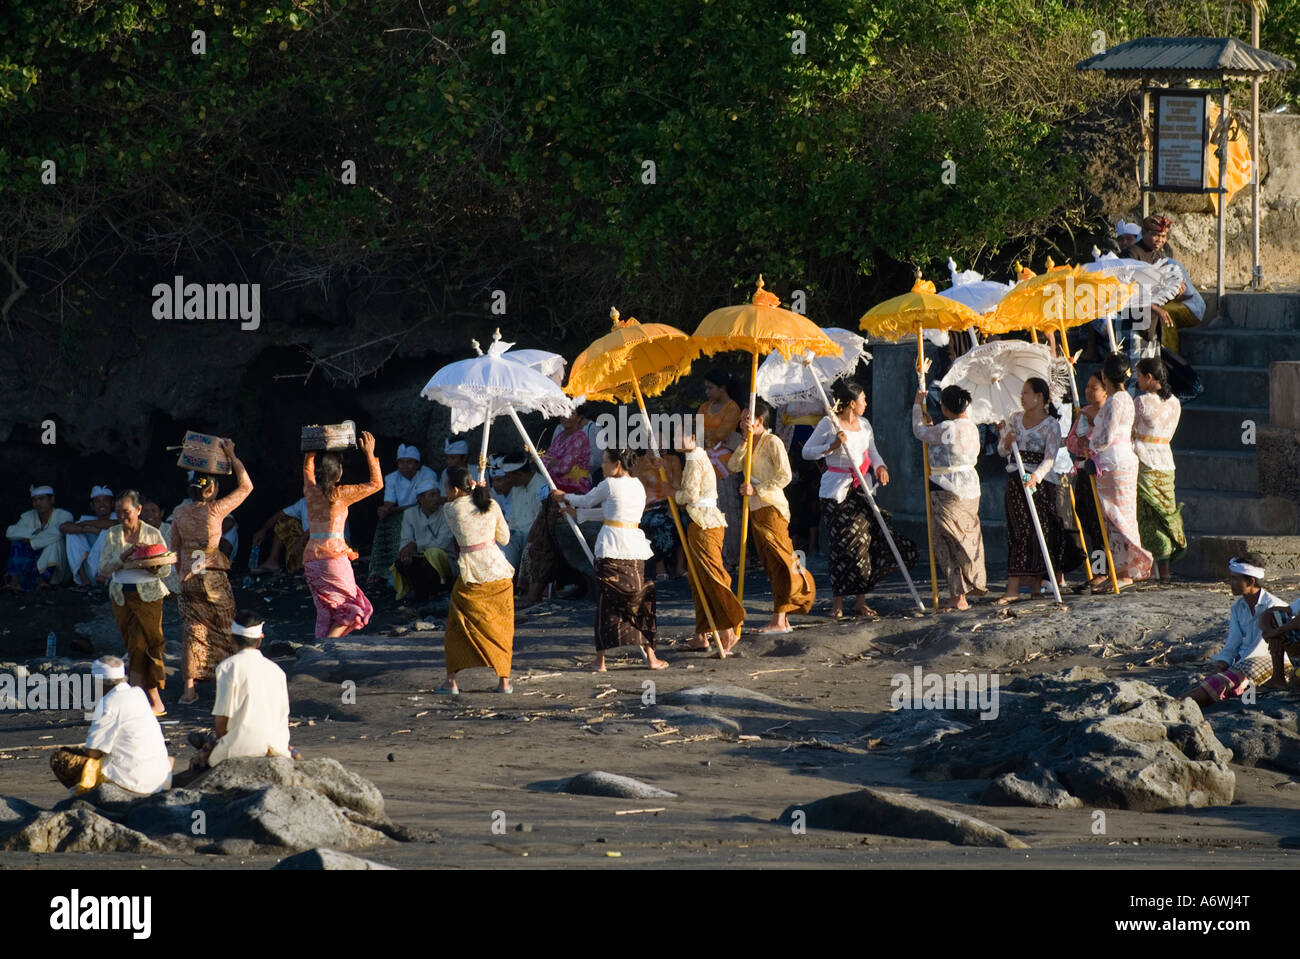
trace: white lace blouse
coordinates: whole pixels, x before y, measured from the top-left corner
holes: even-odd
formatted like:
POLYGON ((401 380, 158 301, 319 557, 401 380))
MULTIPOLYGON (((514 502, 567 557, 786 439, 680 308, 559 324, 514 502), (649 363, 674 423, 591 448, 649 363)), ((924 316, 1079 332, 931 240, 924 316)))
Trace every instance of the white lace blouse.
POLYGON ((480 512, 473 504, 470 496, 466 494, 443 506, 443 514, 461 550, 458 559, 458 568, 461 579, 470 584, 480 584, 514 578, 514 569, 498 546, 509 543, 510 531, 499 505, 493 500, 486 512, 480 512), (487 548, 466 552, 465 547, 489 543, 487 548))
POLYGON ((1135 409, 1132 397, 1125 391, 1119 389, 1104 402, 1094 421, 1090 442, 1090 454, 1099 472, 1104 473, 1118 469, 1136 467, 1137 461, 1131 439, 1135 415, 1135 409))
POLYGON ((980 481, 975 468, 981 449, 978 427, 968 418, 958 418, 927 426, 923 420, 923 412, 919 404, 914 404, 912 410, 912 428, 915 437, 929 446, 930 477, 937 485, 962 499, 978 499, 980 495, 980 481))
POLYGON ((1026 468, 1040 483, 1052 477, 1057 453, 1061 445, 1062 438, 1060 421, 1048 414, 1040 423, 1031 429, 1023 425, 1023 412, 1018 411, 1007 418, 1006 428, 998 443, 998 452, 1009 459, 1005 468, 1008 473, 1016 473, 1018 469, 1011 448, 1013 440, 1022 454, 1029 452, 1041 454, 1042 460, 1030 469, 1026 462, 1026 468))
POLYGON ((598 559, 631 560, 646 560, 653 557, 653 550, 639 526, 645 509, 646 496, 644 484, 634 476, 625 475, 616 477, 608 477, 586 494, 567 493, 564 501, 575 508, 586 510, 599 506, 604 524, 596 538, 595 555, 598 559), (629 524, 615 527, 610 522, 629 524))
POLYGON ((1133 432, 1133 448, 1139 462, 1152 470, 1175 472, 1175 465, 1170 444, 1179 423, 1181 412, 1180 400, 1174 396, 1163 400, 1155 393, 1143 393, 1134 402, 1135 414, 1133 432))
POLYGON ((860 466, 869 452, 869 469, 862 471, 869 490, 874 493, 877 485, 873 476, 880 468, 887 468, 875 445, 873 428, 865 417, 856 417, 857 429, 844 427, 837 418, 823 417, 803 447, 803 457, 807 460, 825 459, 827 469, 822 475, 818 497, 840 503, 844 501, 855 480, 850 463, 860 466), (846 434, 848 441, 832 452, 827 452, 837 438, 836 434, 842 428, 846 434))

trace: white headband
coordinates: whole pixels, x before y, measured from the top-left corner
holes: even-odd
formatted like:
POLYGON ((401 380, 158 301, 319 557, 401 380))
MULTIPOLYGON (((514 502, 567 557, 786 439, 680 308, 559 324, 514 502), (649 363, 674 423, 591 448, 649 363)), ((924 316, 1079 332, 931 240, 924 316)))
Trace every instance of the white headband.
POLYGON ((43 495, 54 496, 54 490, 51 486, 45 485, 43 486, 35 486, 29 487, 29 495, 32 497, 43 495))
POLYGON ((412 459, 418 461, 422 459, 418 448, 412 445, 407 445, 399 444, 396 459, 412 459))
POLYGON ((1248 576, 1261 581, 1265 576, 1265 570, 1261 567, 1242 562, 1235 557, 1229 560, 1228 567, 1230 571, 1239 575, 1248 576))
POLYGON ((468 455, 469 451, 468 442, 463 440, 456 441, 446 440, 444 446, 444 451, 446 455, 468 455))
POLYGON ((120 664, 115 666, 107 665, 101 660, 97 660, 92 663, 91 671, 93 678, 100 678, 108 680, 115 679, 126 679, 125 666, 120 664))
POLYGON ((231 630, 232 635, 248 638, 263 638, 263 624, 259 624, 255 626, 246 627, 236 623, 232 623, 231 630))
POLYGON ((97 485, 92 488, 90 496, 91 499, 101 496, 106 496, 111 497, 114 495, 112 490, 105 486, 97 485))
POLYGON ((503 474, 520 470, 524 468, 525 462, 524 460, 506 462, 504 461, 498 463, 497 467, 503 474))

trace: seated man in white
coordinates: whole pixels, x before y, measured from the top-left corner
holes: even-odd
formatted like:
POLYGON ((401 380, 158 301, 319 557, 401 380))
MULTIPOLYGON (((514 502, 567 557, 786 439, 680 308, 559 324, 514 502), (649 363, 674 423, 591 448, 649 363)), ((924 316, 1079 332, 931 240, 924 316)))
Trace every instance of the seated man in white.
POLYGON ((56 508, 53 487, 41 485, 29 488, 32 508, 21 515, 18 521, 7 528, 6 536, 10 543, 5 579, 5 589, 28 591, 62 583, 69 574, 61 525, 73 522, 73 517, 68 511, 56 508))
POLYGON ((442 511, 444 500, 439 489, 431 479, 416 485, 417 506, 404 512, 401 533, 401 546, 395 563, 390 571, 393 575, 397 600, 402 600, 411 592, 416 602, 424 602, 436 593, 449 591, 453 583, 454 571, 451 560, 456 548, 455 537, 442 511))
POLYGON ((172 764, 160 726, 144 690, 127 684, 125 664, 118 657, 106 656, 92 664, 92 676, 103 681, 104 693, 96 707, 83 749, 60 748, 51 758, 51 766, 57 778, 76 795, 108 782, 133 793, 150 794, 171 787, 172 764))
POLYGON ((98 574, 99 552, 103 542, 102 534, 118 522, 114 511, 114 492, 106 486, 98 485, 91 490, 91 513, 81 515, 77 521, 62 524, 60 531, 66 535, 66 556, 76 584, 84 586, 94 585, 98 574))
POLYGON ((529 532, 541 509, 542 502, 550 493, 549 484, 522 452, 504 455, 498 465, 500 487, 507 500, 505 512, 511 536, 510 543, 501 548, 514 568, 518 570, 521 564, 522 553, 527 545, 529 532))
POLYGON ((226 759, 277 756, 297 758, 289 743, 289 702, 286 676, 281 668, 264 657, 260 651, 264 633, 264 620, 252 611, 240 611, 230 629, 237 651, 218 666, 216 674, 216 698, 213 708, 214 734, 205 741, 191 733, 190 742, 200 748, 200 754, 191 765, 191 769, 215 766, 226 759))

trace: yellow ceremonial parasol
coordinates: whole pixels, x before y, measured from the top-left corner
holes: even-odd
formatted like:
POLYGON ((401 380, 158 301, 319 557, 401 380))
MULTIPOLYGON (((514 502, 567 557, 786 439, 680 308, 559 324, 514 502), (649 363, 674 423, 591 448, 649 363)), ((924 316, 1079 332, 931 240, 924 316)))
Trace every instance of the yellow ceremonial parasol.
MULTIPOLYGON (((591 400, 625 403, 635 401, 645 422, 649 446, 657 457, 660 453, 655 433, 651 426, 644 397, 659 395, 687 372, 700 350, 683 331, 665 324, 642 324, 634 318, 621 319, 618 309, 610 310, 612 330, 595 341, 574 360, 564 392, 573 396, 582 395, 591 400)), ((689 549, 674 497, 669 495, 668 504, 686 559, 692 586, 702 605, 722 659, 727 656, 710 609, 699 584, 698 573, 689 549)), ((661 481, 667 481, 666 470, 661 465, 659 472, 661 481)))
MULTIPOLYGON (((989 333, 986 317, 965 304, 938 294, 933 283, 921 279, 919 275, 910 291, 880 303, 860 318, 860 329, 875 337, 896 341, 913 334, 917 336, 917 372, 921 390, 925 389, 924 331, 976 328, 989 333)), ((930 479, 928 445, 923 444, 923 459, 930 573, 933 605, 937 611, 939 605, 938 588, 931 526, 930 479)))
MULTIPOLYGON (((843 350, 815 324, 800 314, 781 308, 779 297, 764 288, 764 282, 761 274, 750 303, 713 310, 703 319, 691 339, 704 355, 736 350, 749 352, 752 358, 750 384, 749 411, 751 424, 754 416, 759 355, 777 352, 787 361, 794 355, 838 356, 843 350)), ((741 510, 741 528, 737 599, 743 603, 749 513, 747 496, 743 496, 741 510)), ((753 434, 746 430, 745 484, 749 486, 752 476, 753 434)))

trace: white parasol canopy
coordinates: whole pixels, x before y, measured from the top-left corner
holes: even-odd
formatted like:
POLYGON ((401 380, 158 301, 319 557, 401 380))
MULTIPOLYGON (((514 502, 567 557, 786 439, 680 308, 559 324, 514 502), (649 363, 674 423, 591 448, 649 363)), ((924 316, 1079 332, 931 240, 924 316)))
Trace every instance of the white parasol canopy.
POLYGON ((1093 262, 1081 265, 1083 270, 1113 277, 1124 284, 1137 283, 1137 290, 1126 306, 1130 311, 1162 305, 1177 296, 1184 282, 1182 272, 1176 262, 1163 258, 1152 264, 1136 259, 1120 258, 1111 251, 1096 257, 1093 262))
POLYGON ((852 331, 839 328, 828 328, 823 331, 842 349, 841 355, 816 357, 807 352, 803 357, 793 356, 788 362, 777 352, 772 352, 759 368, 756 381, 756 392, 775 407, 797 402, 817 401, 821 394, 810 378, 815 375, 824 388, 842 377, 851 376, 857 368, 860 361, 870 362, 871 356, 865 349, 865 339, 852 331))
POLYGON ((1016 284, 1012 283, 1004 284, 984 279, 983 274, 970 270, 958 272, 954 261, 950 257, 948 262, 952 284, 948 289, 939 292, 940 295, 956 301, 970 307, 978 313, 985 314, 993 312, 998 304, 1016 284))
POLYGON ((489 418, 505 413, 507 405, 518 412, 538 412, 549 418, 572 415, 572 401, 551 378, 514 357, 507 357, 506 352, 513 344, 501 341, 498 329, 486 354, 448 364, 436 372, 423 389, 420 395, 449 407, 451 414, 451 433, 463 433, 481 425, 489 418))
POLYGON ((557 384, 562 386, 567 361, 562 355, 536 349, 523 349, 519 350, 510 350, 504 354, 505 358, 516 362, 520 362, 542 373, 557 384))
POLYGON ((957 359, 939 384, 944 387, 956 384, 970 392, 972 399, 968 412, 975 423, 995 423, 1006 420, 1011 413, 1021 411, 1020 395, 1025 381, 1036 376, 1049 382, 1049 393, 1053 382, 1051 357, 1047 345, 1004 340, 988 342, 975 347, 957 359))

